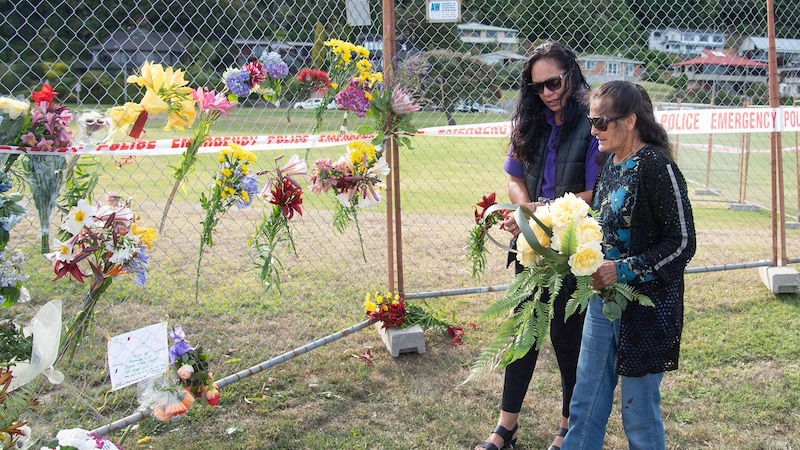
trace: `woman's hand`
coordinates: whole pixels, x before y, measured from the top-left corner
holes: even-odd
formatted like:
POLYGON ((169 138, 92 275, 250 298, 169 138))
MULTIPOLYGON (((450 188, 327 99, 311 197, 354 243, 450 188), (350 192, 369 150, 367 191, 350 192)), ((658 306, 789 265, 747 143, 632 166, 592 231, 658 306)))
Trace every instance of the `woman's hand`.
POLYGON ((617 275, 615 263, 613 261, 605 260, 593 275, 592 273, 592 289, 599 291, 605 287, 610 285, 617 281, 617 275))
MULTIPOLYGON (((520 230, 516 221, 513 214, 506 214, 503 219, 501 228, 507 231, 516 237, 520 234, 520 230)), ((535 211, 536 207, 542 205, 542 203, 537 202, 535 203, 523 203, 519 205, 527 207, 531 212, 535 211)))

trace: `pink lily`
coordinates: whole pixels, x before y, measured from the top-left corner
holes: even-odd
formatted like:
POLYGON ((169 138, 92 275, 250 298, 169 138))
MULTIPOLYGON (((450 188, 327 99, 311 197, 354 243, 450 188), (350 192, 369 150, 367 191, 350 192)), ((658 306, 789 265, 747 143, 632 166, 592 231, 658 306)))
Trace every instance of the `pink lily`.
POLYGON ((203 86, 192 90, 192 96, 199 108, 204 111, 218 111, 226 115, 238 104, 235 102, 230 102, 226 96, 213 90, 209 90, 203 86))

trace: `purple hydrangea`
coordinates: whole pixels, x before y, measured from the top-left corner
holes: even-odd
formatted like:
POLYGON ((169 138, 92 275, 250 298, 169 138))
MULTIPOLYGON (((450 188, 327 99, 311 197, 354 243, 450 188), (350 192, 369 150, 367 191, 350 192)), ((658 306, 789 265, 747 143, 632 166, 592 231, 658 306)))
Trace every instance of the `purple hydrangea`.
POLYGON ((270 77, 272 79, 283 79, 289 74, 289 68, 278 53, 274 52, 270 52, 262 55, 261 62, 266 72, 270 77))
POLYGON ((225 83, 229 90, 235 95, 241 97, 247 97, 250 93, 250 86, 249 82, 250 76, 248 72, 244 71, 234 71, 227 76, 225 83))
POLYGON ((352 79, 348 86, 337 94, 335 99, 340 109, 345 109, 349 111, 354 112, 360 117, 364 117, 366 112, 369 108, 369 101, 366 96, 364 91, 359 83, 358 79, 352 79))

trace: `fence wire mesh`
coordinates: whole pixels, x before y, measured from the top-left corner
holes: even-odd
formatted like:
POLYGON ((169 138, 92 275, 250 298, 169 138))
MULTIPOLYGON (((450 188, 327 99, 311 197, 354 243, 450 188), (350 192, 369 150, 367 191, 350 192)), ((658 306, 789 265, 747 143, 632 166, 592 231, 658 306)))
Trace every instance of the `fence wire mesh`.
MULTIPOLYGON (((215 156, 203 154, 196 169, 183 184, 152 254, 148 282, 142 287, 124 279, 115 282, 99 302, 93 333, 73 360, 61 362, 68 379, 30 419, 44 434, 75 425, 90 429, 133 413, 137 407, 135 388, 126 388, 109 398, 104 356, 106 338, 165 319, 184 328, 192 341, 227 360, 217 374, 233 373, 363 320, 362 300, 366 292, 385 289, 388 257, 385 204, 360 211, 358 225, 341 234, 332 230, 332 198, 306 195, 303 215, 291 224, 296 251, 281 249, 282 293, 266 289, 255 276, 248 241, 265 208, 233 209, 221 223, 199 269, 199 294, 195 300, 195 275, 203 210, 197 201, 215 175, 215 156), (202 332, 210 321, 217 325, 213 335, 202 332)), ((674 1, 568 0, 535 4, 503 0, 492 2, 462 1, 460 23, 428 23, 425 1, 396 1, 397 65, 423 53, 433 64, 426 80, 427 106, 414 120, 421 127, 505 122, 514 107, 519 74, 528 50, 545 39, 561 40, 575 50, 591 85, 615 78, 643 82, 661 110, 726 107, 760 107, 768 104, 766 3, 754 1, 674 1), (695 58, 718 58, 715 64, 695 58)), ((102 1, 0 0, 0 93, 26 98, 47 81, 75 111, 102 110, 140 97, 140 90, 125 80, 147 60, 186 70, 190 85, 219 87, 222 72, 271 50, 280 53, 293 76, 306 67, 323 68, 324 40, 334 38, 366 46, 378 68, 382 62, 382 5, 376 2, 246 1, 102 1)), ((507 136, 419 136, 399 156, 405 293, 439 291, 510 282, 501 250, 491 250, 486 276, 476 281, 463 250, 473 219, 472 207, 484 194, 505 192, 506 178, 501 168, 508 145, 507 136)), ((672 134, 680 166, 689 183, 698 227, 698 251, 690 267, 755 264, 772 258, 770 137, 768 133, 672 134)), ((101 156, 88 156, 99 176, 94 198, 113 192, 133 199, 139 224, 157 226, 178 156, 101 156)), ((50 298, 64 299, 64 318, 72 317, 86 288, 65 279, 52 282, 52 267, 39 253, 40 231, 29 189, 24 191, 28 218, 13 229, 10 246, 25 252, 32 302, 2 310, 2 318, 27 319, 50 298)), ((305 135, 314 127, 314 111, 295 108, 308 94, 290 77, 278 107, 250 97, 212 135, 305 135)), ((792 0, 774 1, 782 104, 792 106, 800 83, 800 4, 792 0)), ((797 222, 800 149, 797 132, 782 134, 786 223, 797 222)), ((259 151, 259 164, 268 164, 279 154, 297 153, 310 162, 323 157, 337 159, 345 147, 304 149, 301 144, 290 152, 259 151)), ((342 125, 341 111, 326 111, 320 132, 337 133, 342 125)), ((800 257, 800 233, 787 230, 787 255, 800 257)), ((190 137, 190 133, 155 131, 148 136, 158 138, 190 137)), ((347 127, 354 131, 366 120, 350 116, 347 127)), ((55 217, 50 230, 54 235, 61 217, 55 217)))

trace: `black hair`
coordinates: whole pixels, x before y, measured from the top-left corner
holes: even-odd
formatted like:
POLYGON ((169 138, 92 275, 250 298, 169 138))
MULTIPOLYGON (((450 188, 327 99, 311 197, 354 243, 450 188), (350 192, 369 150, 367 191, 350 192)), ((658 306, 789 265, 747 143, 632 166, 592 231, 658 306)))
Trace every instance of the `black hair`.
POLYGON ((519 100, 512 118, 514 125, 511 137, 512 155, 523 161, 530 162, 538 138, 548 127, 545 116, 545 112, 548 108, 530 85, 533 82, 531 72, 534 63, 546 59, 551 59, 556 62, 565 73, 563 80, 566 87, 561 99, 563 120, 559 130, 560 134, 569 134, 581 120, 585 120, 585 109, 582 103, 584 97, 589 90, 589 86, 580 68, 575 53, 563 44, 556 41, 548 41, 536 47, 528 58, 521 73, 519 91, 519 100))
POLYGON ((638 84, 626 81, 612 81, 604 84, 592 92, 588 101, 599 101, 604 114, 610 117, 626 117, 632 114, 636 114, 636 129, 642 142, 649 144, 664 151, 670 159, 674 161, 673 149, 670 144, 666 130, 655 120, 653 104, 650 97, 646 90, 638 84))

